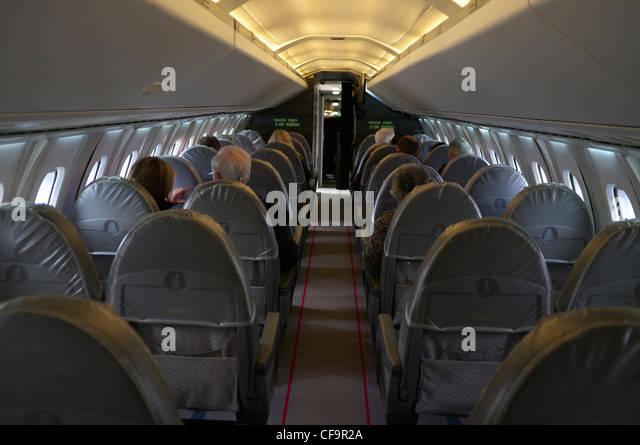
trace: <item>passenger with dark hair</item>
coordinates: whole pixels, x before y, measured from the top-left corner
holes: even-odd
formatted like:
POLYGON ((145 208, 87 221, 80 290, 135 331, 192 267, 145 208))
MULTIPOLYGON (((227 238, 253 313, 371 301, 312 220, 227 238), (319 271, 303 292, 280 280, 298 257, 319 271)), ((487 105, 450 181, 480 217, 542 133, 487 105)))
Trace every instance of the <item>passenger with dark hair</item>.
MULTIPOLYGON (((219 150, 218 154, 213 157, 212 162, 212 166, 213 180, 222 180, 224 179, 237 181, 246 185, 250 179, 251 169, 251 156, 244 150, 238 146, 228 145, 219 150)), ((299 249, 297 244, 294 240, 289 227, 285 226, 276 225, 272 227, 278 244, 281 271, 296 265, 300 255, 299 249)), ((263 201, 264 206, 268 209, 273 204, 268 204, 263 201)))
POLYGON ((175 172, 173 168, 169 163, 158 157, 144 157, 135 162, 128 177, 143 185, 152 196, 156 202, 160 210, 166 210, 178 204, 184 204, 187 194, 190 190, 190 187, 185 187, 173 189, 175 177, 175 172))
POLYGON ((221 146, 220 142, 219 141, 215 136, 211 135, 205 135, 199 139, 198 144, 210 147, 216 150, 216 151, 220 150, 221 146))
POLYGON ((417 139, 413 136, 409 135, 406 135, 401 137, 398 141, 397 146, 397 152, 411 155, 419 159, 419 143, 417 139))
MULTIPOLYGON (((396 209, 393 209, 382 213, 375 221, 372 234, 365 248, 363 255, 363 265, 367 272, 373 275, 379 275, 384 248, 384 244, 387 233, 396 209)), ((420 164, 406 164, 401 166, 397 169, 392 181, 391 195, 396 198, 399 204, 417 186, 431 182, 436 180, 431 173, 420 164)))

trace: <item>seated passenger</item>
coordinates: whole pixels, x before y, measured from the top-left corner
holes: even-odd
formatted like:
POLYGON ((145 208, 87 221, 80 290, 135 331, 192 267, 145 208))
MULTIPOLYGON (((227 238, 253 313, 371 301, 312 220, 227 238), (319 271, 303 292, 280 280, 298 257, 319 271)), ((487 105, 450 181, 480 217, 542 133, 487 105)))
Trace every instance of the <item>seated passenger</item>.
MULTIPOLYGON (((456 157, 461 155, 474 154, 473 150, 470 144, 465 140, 460 138, 456 138, 450 142, 448 146, 449 160, 450 161, 456 157)), ((438 173, 442 173, 447 164, 447 162, 439 167, 438 173)))
POLYGON ((405 135, 398 140, 396 148, 398 153, 403 153, 408 154, 415 157, 419 159, 419 147, 420 145, 417 139, 413 136, 409 135, 405 135))
MULTIPOLYGON (((216 181, 225 179, 238 181, 246 185, 250 179, 251 169, 251 157, 246 151, 239 147, 232 145, 228 145, 220 149, 217 155, 212 158, 212 166, 213 180, 216 181)), ((286 226, 275 225, 273 227, 279 250, 279 257, 282 270, 293 267, 297 264, 300 255, 297 243, 294 240, 290 228, 286 226)), ((268 204, 263 201, 264 206, 268 209, 273 204, 268 204)))
POLYGON ((198 140, 198 144, 210 147, 216 150, 216 151, 220 150, 221 146, 220 142, 219 141, 215 136, 211 135, 205 135, 198 140))
POLYGON ((173 189, 175 177, 175 172, 169 163, 157 157, 144 157, 135 162, 129 175, 129 179, 132 179, 139 183, 147 189, 156 202, 160 210, 164 210, 169 209, 177 204, 184 204, 187 195, 190 190, 190 187, 185 187, 173 189))
MULTIPOLYGON (((396 209, 393 209, 382 213, 375 221, 372 234, 365 248, 363 255, 363 265, 366 271, 373 275, 379 275, 380 271, 385 239, 390 225, 396 209)), ((391 195, 395 197, 400 204, 405 197, 417 186, 428 183, 433 180, 428 171, 419 164, 405 164, 398 168, 392 182, 391 195)))

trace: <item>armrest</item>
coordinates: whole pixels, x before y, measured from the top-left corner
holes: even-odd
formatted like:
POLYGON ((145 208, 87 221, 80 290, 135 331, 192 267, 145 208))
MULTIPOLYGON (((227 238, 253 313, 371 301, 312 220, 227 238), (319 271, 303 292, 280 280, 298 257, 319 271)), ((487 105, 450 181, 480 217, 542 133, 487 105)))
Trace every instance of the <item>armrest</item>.
POLYGON ((287 268, 281 270, 281 278, 279 286, 279 295, 285 295, 293 290, 297 276, 297 268, 294 266, 287 268))
POLYGON ((399 353, 392 319, 389 314, 379 314, 378 319, 377 335, 380 352, 381 363, 389 373, 391 377, 400 377, 402 374, 402 364, 399 353))
POLYGON ((262 333, 256 366, 256 373, 259 377, 267 374, 274 364, 279 344, 280 331, 279 327, 280 323, 280 314, 276 312, 268 312, 266 318, 262 333))

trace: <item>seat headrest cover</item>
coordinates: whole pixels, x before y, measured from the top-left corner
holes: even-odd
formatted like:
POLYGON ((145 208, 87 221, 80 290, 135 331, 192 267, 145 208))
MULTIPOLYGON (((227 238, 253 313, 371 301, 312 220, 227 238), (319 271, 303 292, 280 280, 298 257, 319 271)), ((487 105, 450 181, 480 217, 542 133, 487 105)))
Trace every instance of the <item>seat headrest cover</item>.
POLYGON ((640 308, 585 308, 584 309, 551 315, 542 319, 515 347, 499 368, 486 388, 469 419, 469 424, 593 425, 640 424, 640 387, 637 383, 640 370, 640 308))
POLYGON ((414 188, 404 199, 398 207, 389 227, 389 236, 385 238, 384 249, 386 256, 412 260, 416 260, 418 256, 423 257, 426 251, 423 245, 425 241, 421 239, 427 236, 430 243, 442 233, 448 226, 467 219, 481 218, 482 216, 478 207, 471 196, 462 187, 455 183, 437 182, 432 182, 414 188))
POLYGON ((10 203, 5 203, 0 206, 0 277, 5 277, 0 282, 0 301, 23 295, 30 295, 54 291, 61 294, 92 300, 102 300, 102 290, 99 278, 85 245, 77 231, 66 217, 52 206, 27 203, 23 210, 25 221, 13 219, 15 207, 10 203))
POLYGON ((559 310, 572 310, 584 307, 595 306, 617 306, 621 305, 640 307, 640 248, 640 220, 626 220, 608 223, 586 246, 571 269, 564 286, 559 296, 557 305, 559 310))
POLYGON ((502 216, 506 208, 513 198, 528 185, 527 181, 524 176, 515 169, 507 165, 497 164, 484 167, 477 171, 469 180, 465 186, 465 188, 475 200, 481 210, 483 216, 502 216))
POLYGON ((563 184, 555 183, 546 183, 526 187, 514 197, 503 214, 503 217, 513 220, 522 226, 536 240, 547 260, 575 262, 581 252, 587 244, 594 236, 594 228, 591 216, 585 203, 575 192, 563 184))
POLYGON ((539 248, 527 233, 514 222, 497 217, 485 217, 463 221, 450 226, 437 238, 426 254, 416 276, 406 309, 405 317, 409 326, 425 329, 461 329, 465 327, 496 332, 518 332, 530 330, 541 316, 551 313, 550 280, 547 268, 539 248))
POLYGON ((0 305, 0 336, 11 341, 4 341, 0 347, 3 358, 0 387, 0 424, 12 420, 18 423, 107 424, 182 424, 170 390, 160 370, 143 342, 131 327, 108 304, 58 295, 38 295, 18 298, 0 305))
POLYGON ((83 239, 89 252, 102 251, 115 252, 127 232, 143 217, 159 210, 157 204, 145 187, 133 180, 116 176, 114 177, 102 177, 93 182, 81 191, 74 204, 70 220, 83 239))
POLYGON ((266 208, 255 192, 245 185, 237 181, 229 180, 221 180, 197 186, 184 204, 184 208, 210 216, 219 224, 231 238, 242 259, 253 260, 264 260, 278 258, 278 249, 272 225, 268 219, 266 208))
POLYGON ((285 184, 293 183, 297 183, 297 175, 291 162, 285 154, 272 148, 265 147, 265 148, 260 149, 251 154, 252 158, 260 159, 270 163, 276 170, 280 174, 282 179, 285 184))
POLYGON ((472 176, 480 169, 489 165, 487 161, 480 157, 475 155, 459 155, 448 162, 441 175, 445 181, 456 182, 464 187, 472 176))
POLYGON ((221 226, 209 216, 191 210, 181 209, 172 209, 147 216, 134 227, 125 238, 113 261, 108 284, 108 300, 125 319, 141 322, 167 322, 213 326, 247 326, 253 323, 255 316, 255 304, 248 281, 245 268, 234 245, 221 226))
POLYGON ((192 188, 203 182, 199 174, 191 163, 185 159, 178 156, 168 155, 163 155, 159 157, 168 162, 173 168, 175 172, 175 177, 173 187, 175 188, 188 187, 192 188))
POLYGON ((203 183, 212 180, 211 171, 211 162, 213 158, 218 152, 214 148, 202 145, 196 145, 189 148, 180 154, 180 156, 191 164, 197 172, 203 183))

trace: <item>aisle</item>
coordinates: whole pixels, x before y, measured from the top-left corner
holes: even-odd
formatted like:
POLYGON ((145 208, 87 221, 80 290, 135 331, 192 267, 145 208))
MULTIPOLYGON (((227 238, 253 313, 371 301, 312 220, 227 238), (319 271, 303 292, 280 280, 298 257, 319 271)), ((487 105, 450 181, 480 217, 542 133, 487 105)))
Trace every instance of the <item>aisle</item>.
POLYGON ((275 388, 268 425, 384 425, 384 417, 376 380, 374 351, 369 325, 356 239, 352 228, 319 226, 309 228, 306 245, 304 249, 288 327, 284 335, 275 388))

